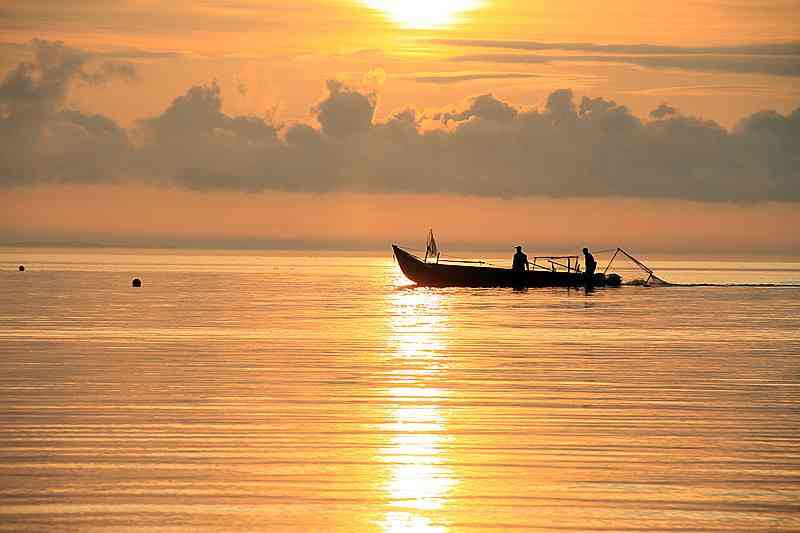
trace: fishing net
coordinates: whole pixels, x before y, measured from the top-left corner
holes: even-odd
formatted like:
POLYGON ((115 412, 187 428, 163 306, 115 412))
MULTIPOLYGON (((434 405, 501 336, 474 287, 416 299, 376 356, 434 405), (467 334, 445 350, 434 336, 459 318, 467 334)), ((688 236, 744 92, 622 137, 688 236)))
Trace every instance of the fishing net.
POLYGON ((674 284, 672 283, 671 283, 659 277, 654 274, 652 274, 650 278, 649 286, 670 286, 674 284))
POLYGON ((662 279, 655 275, 647 275, 645 272, 645 277, 636 278, 628 280, 623 283, 624 285, 635 286, 648 286, 652 287, 665 286, 669 286, 673 285, 673 284, 662 279))
POLYGON ((605 250, 600 252, 614 252, 605 269, 605 273, 608 274, 615 272, 622 276, 624 285, 639 286, 658 287, 671 286, 673 284, 661 278, 655 274, 653 270, 621 248, 614 250, 605 250))

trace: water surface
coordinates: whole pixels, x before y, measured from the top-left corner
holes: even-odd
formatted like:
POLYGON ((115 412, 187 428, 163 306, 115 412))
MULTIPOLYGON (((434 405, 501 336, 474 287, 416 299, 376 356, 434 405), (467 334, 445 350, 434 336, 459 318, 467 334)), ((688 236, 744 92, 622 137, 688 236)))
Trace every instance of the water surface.
MULTIPOLYGON (((15 530, 77 530, 464 531, 481 529, 551 531, 788 531, 800 529, 800 287, 627 287, 595 290, 411 289, 389 256, 370 257, 270 253, 4 249, 0 259, 0 527, 15 530), (130 288, 132 277, 142 278, 142 289, 130 288)), ((684 261, 653 264, 666 280, 687 283, 800 284, 798 263, 684 261)))

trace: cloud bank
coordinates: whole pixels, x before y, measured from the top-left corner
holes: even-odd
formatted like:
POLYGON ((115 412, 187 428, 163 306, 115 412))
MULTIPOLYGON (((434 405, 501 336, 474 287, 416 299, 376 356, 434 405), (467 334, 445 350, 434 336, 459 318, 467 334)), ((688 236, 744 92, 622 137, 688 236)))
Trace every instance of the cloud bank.
POLYGON ((325 97, 313 109, 319 128, 308 124, 277 125, 259 116, 230 116, 223 111, 221 90, 216 83, 190 88, 159 115, 142 119, 127 131, 108 118, 65 108, 67 89, 74 83, 101 83, 115 77, 130 78, 136 69, 104 63, 89 70, 90 56, 58 43, 35 41, 35 61, 18 65, 0 83, 0 186, 22 186, 45 182, 78 183, 106 182, 124 178, 201 190, 223 190, 323 192, 434 193, 502 197, 547 196, 671 198, 718 201, 800 201, 800 107, 788 115, 766 110, 744 118, 730 132, 712 121, 686 116, 666 103, 653 111, 647 121, 633 115, 628 108, 604 97, 576 99, 570 89, 554 91, 543 110, 522 109, 486 93, 426 115, 406 109, 381 122, 374 119, 378 95, 329 80, 325 97), (437 129, 421 129, 423 120, 441 122, 437 129))

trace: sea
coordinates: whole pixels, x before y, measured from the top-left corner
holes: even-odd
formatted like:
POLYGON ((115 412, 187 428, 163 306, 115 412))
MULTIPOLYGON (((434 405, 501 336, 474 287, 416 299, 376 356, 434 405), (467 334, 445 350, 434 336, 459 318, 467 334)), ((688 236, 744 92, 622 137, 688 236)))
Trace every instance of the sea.
MULTIPOLYGON (((0 529, 11 531, 182 531, 413 532, 510 531, 571 532, 800 532, 800 261, 690 258, 644 259, 669 286, 628 285, 594 290, 554 288, 524 290, 414 287, 400 272, 387 245, 386 253, 177 250, 0 248, 0 529)), ((626 282, 644 276, 620 264, 626 282)))

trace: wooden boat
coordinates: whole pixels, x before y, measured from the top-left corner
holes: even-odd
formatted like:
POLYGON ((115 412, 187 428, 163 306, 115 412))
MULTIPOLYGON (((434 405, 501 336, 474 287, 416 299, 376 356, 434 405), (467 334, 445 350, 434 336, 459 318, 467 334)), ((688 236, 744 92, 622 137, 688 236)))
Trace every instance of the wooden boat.
MULTIPOLYGON (((421 259, 393 244, 393 252, 403 273, 412 281, 421 286, 442 287, 453 286, 476 287, 575 287, 587 285, 585 274, 579 271, 577 265, 567 265, 566 269, 556 270, 558 263, 551 260, 552 268, 548 269, 537 265, 535 259, 531 270, 520 272, 492 266, 482 266, 486 263, 472 264, 462 264, 467 262, 453 262, 441 263, 436 255, 436 263, 421 259)), ((595 273, 592 286, 618 286, 622 279, 616 274, 605 275, 601 273, 595 273)))

